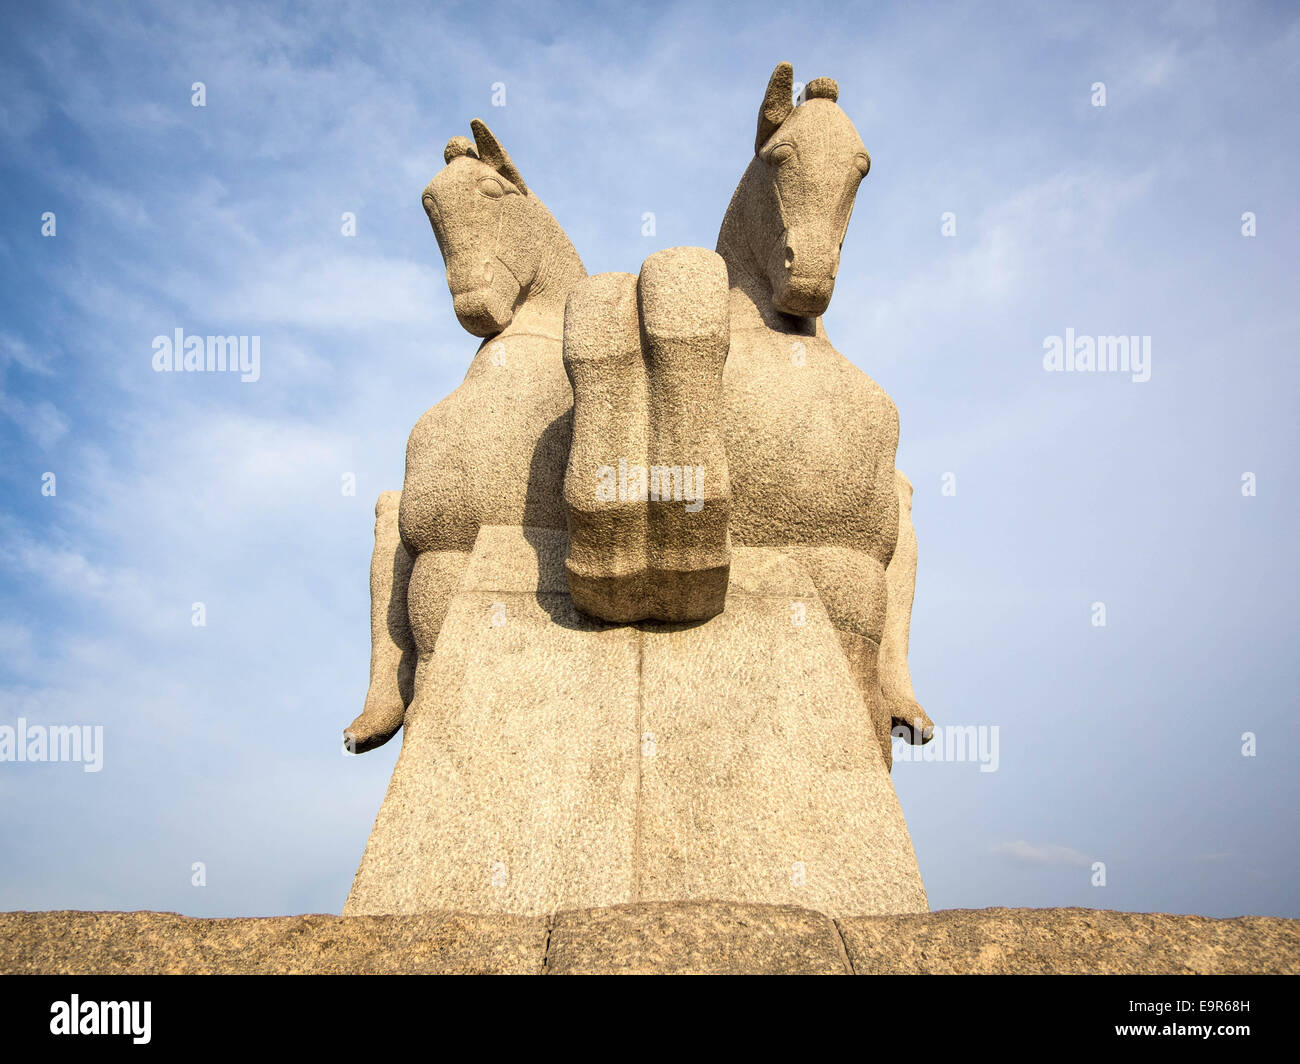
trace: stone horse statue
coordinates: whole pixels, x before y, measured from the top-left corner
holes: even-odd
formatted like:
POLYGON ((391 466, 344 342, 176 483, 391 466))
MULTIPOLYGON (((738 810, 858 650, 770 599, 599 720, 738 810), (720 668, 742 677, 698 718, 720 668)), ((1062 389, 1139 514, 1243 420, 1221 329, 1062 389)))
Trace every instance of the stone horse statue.
POLYGON ((572 399, 561 356, 563 310, 569 289, 587 273, 571 242, 482 120, 473 119, 474 142, 454 136, 444 150, 445 167, 422 192, 422 202, 442 254, 457 319, 470 334, 484 338, 460 387, 421 416, 408 439, 403 492, 385 492, 378 498, 371 574, 372 648, 370 685, 362 713, 345 729, 345 742, 357 753, 383 745, 399 730, 412 699, 419 659, 432 654, 450 594, 458 584, 480 527, 488 524, 563 529, 562 476, 569 445, 572 399))
POLYGON ((929 905, 890 773, 890 727, 923 742, 931 725, 913 698, 906 659, 915 559, 908 483, 895 469, 899 414, 885 392, 832 347, 822 327, 854 198, 871 162, 829 79, 815 79, 796 108, 789 64, 778 65, 763 99, 754 154, 724 219, 716 250, 674 247, 648 257, 638 274, 586 275, 571 246, 480 122, 475 155, 458 139, 425 196, 461 324, 486 339, 460 389, 422 417, 411 436, 401 499, 380 498, 372 573, 374 654, 367 708, 348 731, 357 749, 377 745, 405 726, 402 750, 343 913, 446 911, 538 914, 640 901, 710 899, 805 905, 833 916, 926 911, 929 905))
POLYGON ((575 424, 566 488, 571 532, 567 569, 576 603, 589 613, 611 620, 701 621, 724 609, 730 545, 775 548, 807 569, 825 605, 869 711, 887 764, 891 762, 891 732, 924 743, 934 726, 914 698, 906 657, 917 562, 909 481, 894 465, 899 435, 898 410, 885 392, 830 344, 820 318, 830 303, 856 192, 871 160, 851 121, 837 103, 838 87, 829 77, 812 80, 795 107, 792 66, 782 62, 771 76, 759 113, 754 153, 723 219, 715 255, 698 248, 672 248, 647 258, 640 275, 605 274, 582 281, 572 293, 565 328, 565 361, 575 388, 575 424), (596 471, 612 469, 613 454, 633 452, 645 480, 612 499, 596 471), (661 489, 679 468, 707 479, 700 512, 683 512, 682 496, 661 489))

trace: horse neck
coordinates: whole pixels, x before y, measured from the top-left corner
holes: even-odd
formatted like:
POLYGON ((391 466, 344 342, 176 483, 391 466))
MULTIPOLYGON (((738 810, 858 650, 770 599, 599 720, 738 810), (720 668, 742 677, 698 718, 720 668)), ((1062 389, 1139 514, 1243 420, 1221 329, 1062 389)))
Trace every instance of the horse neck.
POLYGON ((509 324, 499 333, 484 340, 477 357, 485 357, 493 342, 515 336, 540 336, 562 342, 564 306, 569 292, 575 284, 587 275, 581 259, 561 227, 539 201, 535 209, 539 212, 538 229, 535 239, 535 262, 531 271, 532 279, 524 290, 509 324))
POLYGON ((536 240, 536 266, 531 280, 506 332, 541 332, 558 337, 562 334, 563 311, 568 294, 576 283, 587 276, 584 265, 564 231, 539 201, 536 207, 539 214, 539 230, 536 240))
MULTIPOLYGON (((800 318, 783 314, 773 306, 770 286, 763 267, 752 250, 751 230, 754 225, 749 207, 763 191, 759 186, 758 161, 756 157, 747 169, 735 191, 721 225, 716 250, 727 266, 730 289, 729 311, 732 331, 763 328, 787 334, 806 335, 822 335, 819 318, 800 318)), ((775 241, 779 233, 760 233, 759 243, 765 245, 775 241)))

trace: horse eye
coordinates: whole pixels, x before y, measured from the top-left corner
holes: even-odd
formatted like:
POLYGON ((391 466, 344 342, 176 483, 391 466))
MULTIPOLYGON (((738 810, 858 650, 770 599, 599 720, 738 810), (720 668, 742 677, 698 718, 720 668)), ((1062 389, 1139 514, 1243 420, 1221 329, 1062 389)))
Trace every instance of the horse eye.
POLYGON ((792 146, 788 144, 780 144, 771 150, 768 155, 768 161, 772 164, 779 166, 789 160, 795 154, 792 146))
POLYGON ((864 177, 868 174, 870 167, 870 157, 865 153, 861 153, 855 159, 855 165, 864 177))
POLYGON ((505 189, 501 183, 494 178, 490 177, 485 177, 479 180, 478 185, 479 191, 483 194, 491 198, 498 198, 504 195, 505 189))

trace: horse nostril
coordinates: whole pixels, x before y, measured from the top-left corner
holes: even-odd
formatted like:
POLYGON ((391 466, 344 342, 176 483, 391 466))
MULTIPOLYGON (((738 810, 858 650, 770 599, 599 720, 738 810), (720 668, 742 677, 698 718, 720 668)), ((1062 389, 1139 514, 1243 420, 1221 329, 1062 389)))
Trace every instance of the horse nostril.
POLYGON ((785 249, 785 268, 788 270, 792 269, 792 265, 794 260, 794 253, 793 248, 787 245, 785 249))

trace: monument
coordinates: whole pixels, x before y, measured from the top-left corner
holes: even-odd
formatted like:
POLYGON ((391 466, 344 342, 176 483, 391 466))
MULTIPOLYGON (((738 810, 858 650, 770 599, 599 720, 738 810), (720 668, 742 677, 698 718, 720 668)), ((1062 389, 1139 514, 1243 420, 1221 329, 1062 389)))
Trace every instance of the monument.
MULTIPOLYGON (((371 575, 372 658, 366 703, 344 738, 360 754, 403 732, 402 749, 342 914, 202 919, 161 912, 0 912, 0 974, 313 973, 1300 973, 1300 920, 1245 916, 1228 919, 1090 909, 980 909, 931 912, 891 777, 891 739, 925 743, 934 728, 914 697, 906 659, 916 562, 909 481, 895 468, 899 414, 887 394, 832 346, 823 325, 855 196, 871 161, 829 78, 811 80, 794 102, 792 68, 778 65, 760 107, 753 153, 722 221, 715 249, 675 247, 650 254, 637 272, 588 276, 573 245, 484 123, 447 142, 444 167, 422 193, 460 325, 482 341, 461 385, 421 417, 409 437, 403 488, 378 497, 371 575)), ((40 1031, 50 998, 42 984, 15 1013, 17 1030, 40 1031)), ((279 999, 262 1012, 280 1024, 279 999)))
POLYGON ((895 467, 899 414, 886 393, 831 345, 820 319, 830 302, 855 195, 871 161, 829 78, 811 80, 795 105, 790 64, 775 69, 760 105, 754 153, 722 222, 716 249, 672 248, 651 254, 637 274, 588 275, 571 243, 484 123, 447 144, 444 167, 423 193, 460 324, 483 341, 461 386, 421 417, 408 441, 403 489, 379 497, 371 574, 373 651, 367 703, 344 737, 360 753, 404 730, 403 747, 344 910, 345 915, 458 911, 528 915, 641 901, 783 902, 844 916, 929 911, 906 825, 890 780, 891 733, 921 744, 933 727, 914 697, 906 659, 916 560, 908 481, 895 467))

